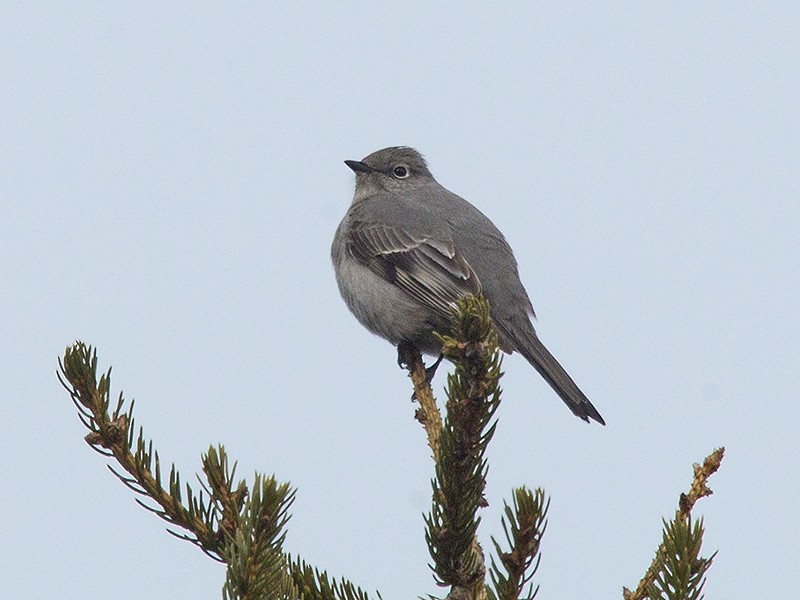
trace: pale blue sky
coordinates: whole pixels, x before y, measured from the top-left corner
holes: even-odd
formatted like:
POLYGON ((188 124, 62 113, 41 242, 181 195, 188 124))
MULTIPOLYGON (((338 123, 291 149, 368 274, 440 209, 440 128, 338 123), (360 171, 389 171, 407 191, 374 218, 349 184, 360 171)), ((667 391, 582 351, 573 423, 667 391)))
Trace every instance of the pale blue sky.
POLYGON ((157 3, 5 3, 0 4, 0 312, 3 459, 0 463, 0 598, 218 598, 224 571, 195 548, 166 535, 163 522, 142 510, 82 440, 84 431, 54 375, 58 355, 77 337, 98 346, 102 369, 114 365, 113 388, 137 399, 138 421, 166 459, 190 476, 209 443, 223 442, 245 476, 258 468, 298 487, 286 548, 389 599, 441 593, 432 583, 423 533, 432 467, 393 348, 361 328, 339 298, 328 256, 331 237, 352 196, 353 175, 342 163, 388 145, 409 144, 424 152, 438 181, 476 204, 506 233, 539 316, 538 333, 603 413, 607 428, 578 421, 520 356, 507 357, 499 427, 492 448, 483 535, 498 534, 502 500, 515 485, 543 486, 553 498, 539 575, 540 598, 619 598, 621 587, 638 583, 660 538, 660 526, 692 479, 691 465, 722 444, 729 452, 697 512, 706 518, 705 551, 719 550, 706 587, 708 598, 776 598, 800 587, 799 360, 800 242, 800 9, 797 4, 655 3, 439 3, 343 3, 184 5, 157 3))

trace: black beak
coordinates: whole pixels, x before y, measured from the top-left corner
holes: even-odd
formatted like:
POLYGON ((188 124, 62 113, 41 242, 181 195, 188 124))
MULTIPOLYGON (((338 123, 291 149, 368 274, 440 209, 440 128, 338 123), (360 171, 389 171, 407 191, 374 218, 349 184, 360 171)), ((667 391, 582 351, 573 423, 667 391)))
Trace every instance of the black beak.
POLYGON ((345 160, 344 163, 351 169, 356 173, 362 172, 365 173, 372 173, 373 169, 364 163, 359 161, 349 160, 345 160))

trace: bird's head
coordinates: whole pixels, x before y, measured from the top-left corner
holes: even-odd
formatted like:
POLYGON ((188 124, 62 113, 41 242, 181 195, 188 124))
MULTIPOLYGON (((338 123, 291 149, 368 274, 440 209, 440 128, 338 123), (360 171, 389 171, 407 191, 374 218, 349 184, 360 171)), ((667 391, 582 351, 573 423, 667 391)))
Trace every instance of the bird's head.
POLYGON ((379 191, 402 193, 435 181, 427 166, 425 159, 417 150, 409 147, 400 146, 381 149, 367 156, 360 161, 348 160, 343 162, 356 173, 356 191, 355 200, 379 191))

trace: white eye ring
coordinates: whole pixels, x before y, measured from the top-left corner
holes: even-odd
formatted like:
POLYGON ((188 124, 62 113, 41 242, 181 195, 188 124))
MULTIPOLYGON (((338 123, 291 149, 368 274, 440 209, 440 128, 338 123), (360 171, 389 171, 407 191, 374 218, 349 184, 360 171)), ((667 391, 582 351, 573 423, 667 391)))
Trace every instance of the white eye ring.
POLYGON ((409 171, 406 166, 402 165, 398 165, 393 168, 393 174, 396 178, 401 179, 405 179, 410 175, 409 171))

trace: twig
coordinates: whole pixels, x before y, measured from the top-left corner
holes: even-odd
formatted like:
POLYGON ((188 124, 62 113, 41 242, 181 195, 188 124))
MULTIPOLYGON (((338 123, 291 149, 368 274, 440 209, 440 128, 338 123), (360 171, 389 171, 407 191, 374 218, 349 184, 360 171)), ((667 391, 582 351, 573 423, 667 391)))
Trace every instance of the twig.
POLYGON ((717 449, 705 459, 702 465, 694 464, 694 477, 692 486, 688 495, 682 494, 679 501, 679 509, 678 514, 682 519, 686 519, 689 515, 694 505, 698 499, 711 495, 713 492, 707 485, 707 481, 710 476, 717 471, 724 456, 725 449, 722 447, 717 449))
POLYGON ((427 434, 428 444, 432 451, 434 462, 438 461, 442 426, 442 418, 439 410, 428 379, 425 366, 420 353, 415 351, 410 355, 409 373, 414 389, 414 394, 420 405, 415 413, 415 417, 423 426, 427 434))
MULTIPOLYGON (((676 513, 676 519, 685 520, 689 518, 691 511, 698 499, 713 494, 712 490, 707 485, 707 481, 710 476, 717 471, 724 456, 725 448, 721 447, 712 452, 704 461, 702 465, 694 464, 694 476, 691 488, 688 494, 681 493, 679 500, 679 507, 676 513)), ((659 557, 666 550, 663 541, 657 551, 654 559, 634 593, 623 587, 623 600, 644 600, 648 598, 647 589, 654 582, 658 569, 659 557)))

